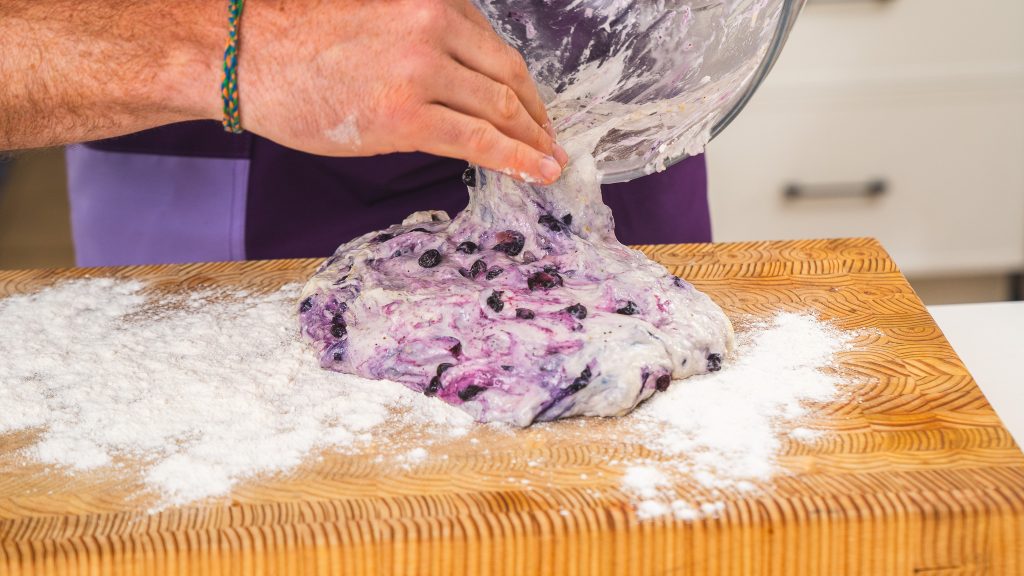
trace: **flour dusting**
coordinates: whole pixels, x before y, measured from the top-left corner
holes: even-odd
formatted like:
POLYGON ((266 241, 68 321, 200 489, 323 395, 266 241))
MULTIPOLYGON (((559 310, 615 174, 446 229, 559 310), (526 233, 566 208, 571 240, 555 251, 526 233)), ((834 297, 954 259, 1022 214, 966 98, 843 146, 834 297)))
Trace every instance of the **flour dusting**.
MULTIPOLYGON (((37 436, 22 456, 69 472, 102 469, 140 483, 156 497, 155 509, 227 494, 242 480, 282 473, 314 460, 316 452, 325 449, 352 455, 371 454, 401 473, 480 447, 478 459, 492 453, 473 435, 496 434, 517 443, 516 429, 474 425, 466 413, 391 382, 366 380, 319 369, 299 340, 293 316, 300 287, 292 284, 269 294, 215 288, 175 295, 158 292, 139 282, 105 279, 64 282, 32 294, 0 299, 0 407, 0 435, 29 430, 37 436), (395 443, 394 431, 401 426, 423 431, 413 442, 395 443)), ((724 508, 721 495, 726 491, 751 492, 777 472, 776 457, 787 435, 795 441, 812 442, 823 432, 805 427, 806 403, 834 398, 844 381, 834 369, 837 354, 850 348, 853 336, 807 315, 784 313, 740 326, 737 350, 720 372, 679 381, 628 416, 616 420, 576 419, 545 425, 536 432, 562 444, 595 444, 602 440, 597 428, 645 448, 652 457, 629 462, 593 453, 594 463, 611 473, 578 474, 579 481, 592 486, 618 487, 633 498, 638 517, 689 520, 718 515, 724 508), (696 479, 701 494, 681 494, 676 487, 683 478, 696 479)), ((510 477, 517 490, 543 490, 559 472, 537 456, 525 463, 530 478, 510 477)))
POLYGON ((327 131, 326 136, 332 141, 338 144, 351 147, 353 150, 357 150, 362 144, 361 135, 358 126, 358 120, 355 114, 349 114, 344 121, 327 131))
POLYGON ((857 333, 840 330, 807 314, 780 313, 769 319, 753 322, 738 334, 737 351, 721 371, 676 382, 665 394, 655 396, 632 415, 630 429, 641 437, 645 446, 663 457, 657 462, 629 468, 622 480, 622 489, 634 496, 642 518, 674 513, 679 520, 717 514, 725 505, 719 500, 691 502, 674 497, 672 477, 684 475, 694 479, 711 494, 726 490, 753 491, 753 481, 768 481, 777 471, 776 458, 785 436, 808 443, 824 433, 798 424, 809 413, 808 404, 835 399, 845 379, 837 369, 837 354, 850 348, 857 333))
POLYGON ((400 409, 405 424, 428 426, 447 435, 463 435, 472 421, 467 415, 389 382, 369 383, 358 378, 326 372, 311 362, 297 337, 293 317, 298 285, 288 286, 271 294, 208 290, 182 295, 148 295, 141 283, 99 279, 68 282, 33 294, 0 299, 0 347, 4 352, 0 370, 0 434, 27 428, 42 429, 28 457, 78 471, 115 464, 119 456, 146 461, 144 483, 159 495, 164 506, 227 493, 240 478, 294 468, 316 448, 351 450, 374 441, 374 430, 400 409))

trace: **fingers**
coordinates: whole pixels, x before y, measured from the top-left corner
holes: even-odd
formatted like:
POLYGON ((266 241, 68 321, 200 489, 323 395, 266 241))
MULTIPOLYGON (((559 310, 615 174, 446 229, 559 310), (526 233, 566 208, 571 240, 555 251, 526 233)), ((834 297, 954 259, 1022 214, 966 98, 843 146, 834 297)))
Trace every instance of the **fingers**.
POLYGON ((453 62, 436 76, 437 85, 433 88, 437 101, 456 111, 485 120, 509 137, 518 140, 555 159, 564 167, 568 161, 568 156, 549 134, 529 115, 518 96, 509 86, 499 83, 481 74, 453 62))
POLYGON ((465 19, 455 19, 452 25, 458 29, 448 36, 448 48, 455 59, 463 65, 484 75, 499 83, 509 86, 516 94, 526 110, 536 123, 553 135, 546 109, 524 60, 517 50, 503 42, 493 30, 476 25, 465 19))
POLYGON ((493 27, 484 14, 475 6, 471 0, 461 0, 456 2, 456 7, 459 11, 463 15, 473 22, 481 26, 486 30, 493 30, 493 27))
POLYGON ((553 157, 503 133, 493 125, 485 120, 451 109, 439 104, 427 105, 420 116, 422 132, 415 137, 418 149, 432 154, 462 159, 474 164, 512 175, 519 178, 549 184, 558 179, 562 171, 561 165, 553 157))

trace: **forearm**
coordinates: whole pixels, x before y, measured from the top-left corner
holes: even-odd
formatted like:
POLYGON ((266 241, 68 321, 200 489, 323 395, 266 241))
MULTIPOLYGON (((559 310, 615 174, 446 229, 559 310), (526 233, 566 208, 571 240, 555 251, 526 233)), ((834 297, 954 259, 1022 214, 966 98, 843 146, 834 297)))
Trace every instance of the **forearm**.
POLYGON ((208 0, 180 0, 174 3, 116 0, 1 0, 0 11, 0 151, 64 144, 116 136, 178 121, 219 117, 220 57, 226 35, 226 12, 222 3, 208 0))

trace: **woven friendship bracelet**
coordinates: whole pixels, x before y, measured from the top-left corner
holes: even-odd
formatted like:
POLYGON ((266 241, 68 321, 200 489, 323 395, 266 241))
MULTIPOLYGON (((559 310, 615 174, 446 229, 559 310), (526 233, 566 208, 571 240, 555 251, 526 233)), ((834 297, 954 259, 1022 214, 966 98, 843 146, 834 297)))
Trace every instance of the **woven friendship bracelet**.
POLYGON ((223 117, 222 123, 226 131, 237 134, 243 131, 241 124, 239 102, 237 69, 238 31, 244 0, 229 0, 229 34, 224 54, 224 61, 223 65, 224 77, 222 84, 223 117))

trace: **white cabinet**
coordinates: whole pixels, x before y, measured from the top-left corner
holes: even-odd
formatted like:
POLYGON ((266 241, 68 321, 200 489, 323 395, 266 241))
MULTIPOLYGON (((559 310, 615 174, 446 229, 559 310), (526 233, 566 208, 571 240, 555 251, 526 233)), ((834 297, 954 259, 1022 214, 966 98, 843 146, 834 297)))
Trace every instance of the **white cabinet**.
POLYGON ((1024 269, 1024 1, 994 0, 966 3, 947 0, 852 0, 824 2, 810 1, 772 75, 739 118, 707 148, 715 239, 720 241, 811 237, 872 236, 879 238, 909 276, 1002 272, 1024 269), (865 194, 869 183, 884 183, 884 194, 865 194), (787 198, 784 191, 795 184, 799 197, 787 198))

